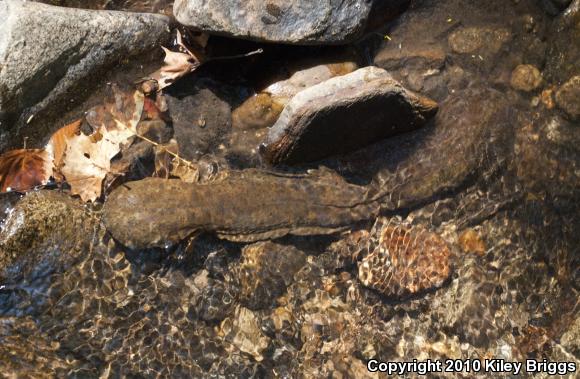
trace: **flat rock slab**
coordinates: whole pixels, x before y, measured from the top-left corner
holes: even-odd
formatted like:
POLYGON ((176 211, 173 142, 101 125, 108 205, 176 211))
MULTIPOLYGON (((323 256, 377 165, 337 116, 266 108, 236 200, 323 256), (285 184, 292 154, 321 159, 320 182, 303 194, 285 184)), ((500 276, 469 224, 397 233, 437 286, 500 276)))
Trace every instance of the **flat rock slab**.
POLYGON ((321 1, 299 0, 178 0, 174 4, 174 15, 180 23, 203 31, 232 37, 262 41, 295 44, 338 44, 351 42, 364 32, 373 1, 361 0, 327 0, 321 1))
POLYGON ((143 52, 154 47, 170 38, 170 18, 161 15, 106 11, 93 11, 59 7, 18 0, 0 1, 0 87, 0 121, 9 115, 18 117, 25 109, 34 108, 29 113, 42 109, 51 104, 58 98, 74 95, 68 93, 75 84, 95 73, 96 70, 112 64, 127 56, 143 52))
POLYGON ((331 79, 298 93, 288 104, 275 124, 270 130, 265 142, 261 147, 262 154, 272 164, 294 164, 314 161, 332 155, 351 151, 393 135, 414 130, 424 125, 428 119, 436 114, 438 107, 435 102, 405 89, 384 70, 374 67, 367 67, 346 75, 331 79))

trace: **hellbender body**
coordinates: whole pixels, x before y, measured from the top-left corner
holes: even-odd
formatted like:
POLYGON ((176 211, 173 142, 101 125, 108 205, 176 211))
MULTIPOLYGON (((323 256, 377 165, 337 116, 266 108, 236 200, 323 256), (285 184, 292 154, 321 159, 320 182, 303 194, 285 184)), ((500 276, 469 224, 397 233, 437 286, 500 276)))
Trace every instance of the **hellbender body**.
POLYGON ((114 191, 106 202, 104 212, 104 222, 114 238, 130 248, 160 247, 175 243, 197 231, 214 232, 221 238, 237 241, 253 241, 280 237, 287 234, 304 235, 324 234, 336 232, 358 221, 371 219, 377 216, 379 209, 378 202, 368 200, 367 188, 350 184, 335 175, 283 175, 256 170, 246 170, 241 172, 230 172, 222 179, 206 184, 193 184, 180 181, 154 178, 128 183, 114 191))

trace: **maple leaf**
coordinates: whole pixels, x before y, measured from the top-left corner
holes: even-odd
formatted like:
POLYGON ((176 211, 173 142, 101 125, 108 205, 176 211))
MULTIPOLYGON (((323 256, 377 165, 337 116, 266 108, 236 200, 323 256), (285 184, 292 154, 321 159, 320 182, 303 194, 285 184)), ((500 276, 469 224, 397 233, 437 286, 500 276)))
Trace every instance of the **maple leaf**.
POLYGON ((83 201, 94 201, 102 194, 102 183, 107 174, 111 172, 111 161, 121 150, 125 145, 129 144, 137 132, 137 126, 143 112, 144 102, 144 97, 142 93, 136 90, 130 97, 114 88, 115 100, 97 109, 91 120, 98 127, 95 133, 89 136, 80 133, 69 138, 60 169, 62 173, 71 187, 71 193, 80 196, 83 201))
POLYGON ((42 149, 20 149, 7 152, 0 157, 0 191, 4 192, 9 191, 27 191, 37 186, 47 184, 53 172, 52 156, 46 150, 42 149))
POLYGON ((45 147, 45 149, 52 158, 53 168, 54 173, 53 174, 56 180, 60 182, 64 180, 59 171, 63 163, 63 158, 70 139, 74 136, 80 133, 80 127, 83 119, 79 119, 63 127, 53 134, 45 147))
POLYGON ((201 53, 194 54, 183 42, 180 31, 177 31, 176 45, 179 47, 180 51, 176 52, 170 50, 162 46, 162 48, 165 53, 164 64, 160 69, 149 75, 142 87, 146 93, 153 92, 154 87, 158 92, 171 85, 178 79, 196 70, 202 64, 203 58, 201 53), (148 81, 153 81, 157 84, 153 87, 148 81))

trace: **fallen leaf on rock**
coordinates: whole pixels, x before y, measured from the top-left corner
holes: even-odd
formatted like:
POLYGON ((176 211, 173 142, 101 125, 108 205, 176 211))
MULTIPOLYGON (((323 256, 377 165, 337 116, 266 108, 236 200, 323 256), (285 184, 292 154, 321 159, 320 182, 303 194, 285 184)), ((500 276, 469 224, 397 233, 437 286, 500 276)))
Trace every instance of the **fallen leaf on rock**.
POLYGON ((89 136, 82 134, 72 137, 69 141, 65 155, 64 164, 61 170, 71 188, 72 195, 79 195, 83 201, 94 201, 102 194, 102 183, 107 174, 111 171, 111 159, 115 157, 121 150, 121 146, 120 141, 127 137, 126 130, 117 131, 113 130, 108 132, 104 130, 104 135, 98 135, 99 131, 93 135, 89 136))
POLYGON ((176 43, 181 51, 177 52, 172 51, 162 46, 165 53, 164 65, 158 70, 148 76, 142 86, 144 92, 148 93, 154 90, 160 91, 174 83, 178 79, 196 70, 202 64, 202 58, 200 53, 195 54, 189 49, 185 45, 182 40, 181 34, 177 30, 177 39, 176 43), (151 85, 150 80, 156 82, 156 86, 151 85))
POLYGON ((144 95, 137 91, 128 96, 113 86, 114 100, 102 106, 93 108, 90 114, 90 123, 97 128, 96 132, 89 136, 80 133, 69 138, 59 172, 64 176, 71 187, 71 192, 80 196, 83 201, 94 201, 102 194, 102 184, 104 179, 111 170, 111 160, 121 151, 124 146, 128 145, 136 134, 137 127, 143 111, 144 103, 144 95))
POLYGON ((0 157, 0 189, 2 192, 11 191, 24 191, 29 190, 37 186, 47 184, 53 172, 52 157, 45 149, 20 149, 7 152, 0 157))
POLYGON ((154 120, 159 119, 165 121, 169 121, 170 119, 165 112, 167 112, 167 104, 165 99, 162 94, 158 94, 155 101, 146 96, 144 103, 144 108, 143 113, 142 120, 154 120))
POLYGON ((55 178, 59 181, 63 180, 62 176, 58 172, 63 162, 63 158, 70 139, 74 136, 80 134, 80 126, 83 120, 79 119, 63 127, 52 135, 45 148, 48 153, 52 156, 53 165, 55 173, 55 178))

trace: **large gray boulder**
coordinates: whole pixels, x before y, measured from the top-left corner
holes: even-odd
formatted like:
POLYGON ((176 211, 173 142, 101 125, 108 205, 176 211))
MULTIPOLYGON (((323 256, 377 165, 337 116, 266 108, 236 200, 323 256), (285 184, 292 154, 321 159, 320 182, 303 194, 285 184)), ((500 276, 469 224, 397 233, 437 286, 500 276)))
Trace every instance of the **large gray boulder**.
POLYGON ((298 0, 176 0, 174 4, 174 15, 180 23, 207 32, 228 36, 262 41, 295 44, 334 44, 347 43, 360 36, 364 32, 373 1, 363 0, 326 0, 322 1, 298 0))
POLYGON ((271 164, 294 164, 315 161, 333 155, 352 151, 390 136, 414 130, 422 126, 437 112, 438 106, 434 101, 416 94, 404 88, 385 70, 375 67, 366 67, 346 75, 330 79, 300 92, 293 97, 270 130, 265 142, 261 147, 261 152, 271 164))
POLYGON ((16 119, 27 109, 24 119, 65 97, 75 98, 75 93, 69 93, 73 86, 107 66, 117 62, 122 58, 145 51, 170 38, 170 18, 161 15, 106 11, 97 11, 66 8, 19 0, 0 0, 0 130, 5 135, 6 123, 1 121, 8 119, 16 119))

